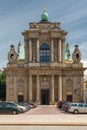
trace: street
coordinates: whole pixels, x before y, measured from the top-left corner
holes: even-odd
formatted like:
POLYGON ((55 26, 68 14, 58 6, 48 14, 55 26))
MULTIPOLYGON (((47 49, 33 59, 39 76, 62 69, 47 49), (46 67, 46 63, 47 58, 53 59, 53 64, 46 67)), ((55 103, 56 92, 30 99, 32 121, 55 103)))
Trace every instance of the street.
POLYGON ((19 126, 11 125, 13 126, 8 125, 4 126, 3 124, 1 127, 0 125, 0 130, 61 130, 59 129, 64 130, 86 130, 87 128, 87 126, 31 126, 19 125, 21 126, 17 125, 19 126))
POLYGON ((14 130, 18 129, 19 130, 23 130, 27 129, 26 130, 30 128, 32 130, 36 130, 40 129, 45 130, 43 129, 48 129, 48 130, 53 128, 53 130, 60 129, 61 127, 61 130, 65 129, 66 127, 66 130, 70 129, 72 130, 76 129, 75 130, 79 129, 83 130, 87 128, 87 114, 78 114, 66 113, 56 108, 56 106, 38 106, 37 108, 33 109, 32 109, 29 111, 21 114, 15 115, 0 115, 0 128, 2 127, 2 129, 0 129, 0 130, 5 129, 6 127, 6 130, 13 128, 12 129, 14 130))

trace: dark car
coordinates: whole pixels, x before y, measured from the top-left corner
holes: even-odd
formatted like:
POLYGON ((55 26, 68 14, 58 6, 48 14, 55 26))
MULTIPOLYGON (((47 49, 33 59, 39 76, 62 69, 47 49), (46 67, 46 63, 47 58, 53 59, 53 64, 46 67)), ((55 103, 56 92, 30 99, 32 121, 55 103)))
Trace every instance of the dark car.
POLYGON ((26 104, 32 108, 36 108, 38 106, 36 104, 29 102, 26 104))
POLYGON ((57 106, 60 110, 62 107, 62 106, 68 101, 59 101, 57 104, 57 106))
POLYGON ((24 106, 26 109, 26 111, 30 110, 31 108, 28 104, 21 102, 16 103, 20 106, 24 106))
POLYGON ((8 104, 14 107, 20 108, 22 113, 26 111, 26 108, 23 106, 16 104, 18 103, 12 102, 5 102, 8 104))
POLYGON ((10 105, 2 102, 1 104, 0 102, 0 114, 7 114, 5 113, 10 114, 8 113, 12 114, 16 114, 21 113, 21 109, 18 108, 10 105))
POLYGON ((62 106, 62 110, 65 110, 63 111, 68 112, 68 108, 69 108, 71 102, 67 102, 62 106))

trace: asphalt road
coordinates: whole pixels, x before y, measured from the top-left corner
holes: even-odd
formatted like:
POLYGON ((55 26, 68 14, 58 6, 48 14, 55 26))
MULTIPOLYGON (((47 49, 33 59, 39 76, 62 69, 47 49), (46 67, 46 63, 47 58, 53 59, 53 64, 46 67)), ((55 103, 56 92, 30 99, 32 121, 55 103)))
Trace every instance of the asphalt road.
POLYGON ((10 126, 7 125, 5 126, 0 126, 0 130, 87 130, 87 126, 22 126, 24 125, 20 126, 16 126, 12 125, 13 126, 8 125, 10 126))

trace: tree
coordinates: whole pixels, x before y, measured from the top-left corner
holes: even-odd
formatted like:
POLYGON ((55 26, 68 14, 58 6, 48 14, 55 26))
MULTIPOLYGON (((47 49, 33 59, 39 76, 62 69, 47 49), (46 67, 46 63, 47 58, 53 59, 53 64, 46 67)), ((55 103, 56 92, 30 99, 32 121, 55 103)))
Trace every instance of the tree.
POLYGON ((0 74, 0 100, 6 100, 6 73, 4 72, 0 74))

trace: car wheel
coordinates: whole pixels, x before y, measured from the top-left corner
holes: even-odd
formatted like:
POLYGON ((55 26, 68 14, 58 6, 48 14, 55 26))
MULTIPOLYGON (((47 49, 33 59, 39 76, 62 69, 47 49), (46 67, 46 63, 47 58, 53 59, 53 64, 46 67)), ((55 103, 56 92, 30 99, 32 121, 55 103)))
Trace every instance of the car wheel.
POLYGON ((12 110, 12 114, 14 114, 14 115, 18 113, 14 110, 13 112, 12 110))
POLYGON ((77 110, 78 109, 74 110, 74 112, 72 113, 77 114, 80 112, 77 110))

